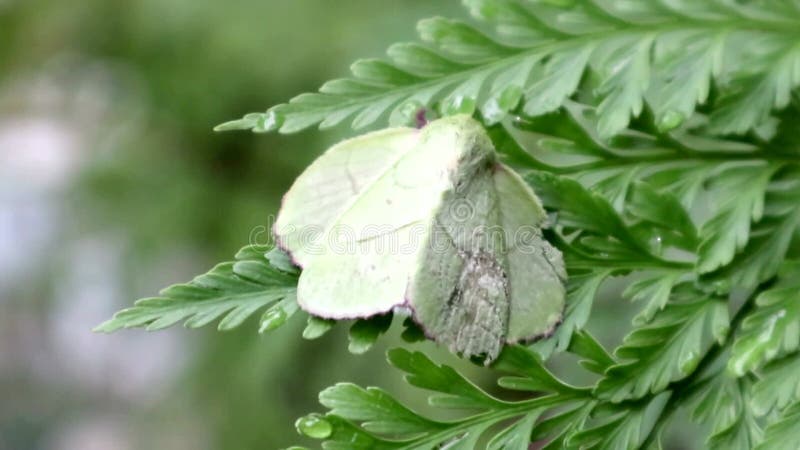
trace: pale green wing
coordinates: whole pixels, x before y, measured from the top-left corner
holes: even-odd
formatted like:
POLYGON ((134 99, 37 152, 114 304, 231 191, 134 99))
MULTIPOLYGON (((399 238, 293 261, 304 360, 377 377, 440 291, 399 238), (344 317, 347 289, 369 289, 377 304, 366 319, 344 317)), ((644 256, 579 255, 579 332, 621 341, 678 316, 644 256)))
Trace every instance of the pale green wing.
POLYGON ((277 240, 303 268, 298 287, 298 302, 303 309, 315 315, 328 318, 365 317, 385 312, 405 302, 406 287, 430 217, 439 202, 440 193, 449 187, 449 170, 458 166, 459 153, 464 149, 456 145, 457 131, 445 121, 436 121, 422 130, 398 129, 370 134, 347 141, 332 148, 316 161, 298 180, 286 196, 274 230, 277 240), (369 167, 356 173, 353 164, 356 160, 359 167, 369 167))
POLYGON ((323 254, 316 256, 310 264, 302 272, 298 283, 297 300, 301 308, 316 316, 334 319, 359 318, 385 313, 405 302, 404 295, 409 272, 413 262, 414 254, 389 250, 387 246, 389 241, 396 242, 398 247, 409 247, 409 242, 413 242, 413 227, 405 227, 392 232, 392 236, 382 243, 378 239, 346 243, 353 248, 341 252, 337 249, 326 247, 323 254), (378 244, 384 246, 384 250, 377 249, 378 244))
POLYGON ((317 242, 331 223, 347 209, 361 193, 389 170, 401 158, 413 148, 417 139, 415 130, 408 128, 392 128, 371 133, 341 142, 333 146, 311 164, 296 180, 284 197, 273 231, 280 246, 290 253, 295 263, 304 268, 318 251, 317 242))
POLYGON ((565 287, 566 273, 562 256, 559 251, 542 238, 540 228, 546 217, 545 213, 533 191, 518 175, 506 166, 499 164, 494 171, 494 183, 497 194, 500 219, 498 223, 505 231, 507 242, 505 259, 507 263, 506 270, 511 298, 507 342, 512 343, 529 340, 551 334, 560 322, 565 304, 565 287))

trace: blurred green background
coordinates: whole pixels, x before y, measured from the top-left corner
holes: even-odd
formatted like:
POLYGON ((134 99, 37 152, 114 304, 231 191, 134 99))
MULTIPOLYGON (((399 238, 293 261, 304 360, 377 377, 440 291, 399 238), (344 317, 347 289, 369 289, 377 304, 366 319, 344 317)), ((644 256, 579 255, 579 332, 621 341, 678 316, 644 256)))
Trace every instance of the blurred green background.
MULTIPOLYGON (((207 270, 217 261, 228 260, 275 213, 281 195, 305 166, 326 147, 349 133, 346 129, 286 136, 211 132, 212 126, 317 88, 324 80, 346 75, 349 64, 358 57, 380 57, 391 42, 414 39, 416 20, 433 15, 465 16, 457 0, 291 0, 86 0, 79 2, 0 0, 0 450, 271 449, 304 442, 292 429, 295 418, 319 409, 316 392, 340 380, 385 387, 413 406, 423 406, 424 398, 404 385, 399 375, 384 363, 384 350, 397 341, 397 330, 364 356, 348 355, 344 326, 315 342, 300 339, 301 318, 269 335, 259 336, 252 321, 233 333, 177 328, 153 334, 135 330, 108 335, 92 334, 90 329, 136 299, 207 270)), ((611 295, 595 309, 595 332, 611 346, 619 339, 619 320, 634 313, 611 295)), ((439 360, 459 365, 488 386, 487 374, 423 343, 439 360)))
POLYGON ((358 57, 379 56, 394 41, 413 39, 415 21, 430 15, 463 15, 458 1, 394 0, 291 0, 88 0, 80 1, 0 0, 0 450, 271 449, 302 442, 292 426, 296 418, 319 408, 316 392, 335 382, 347 380, 402 388, 400 378, 383 363, 383 351, 392 338, 362 357, 348 355, 342 329, 319 341, 305 342, 300 337, 302 318, 269 335, 259 336, 252 321, 235 332, 175 329, 153 334, 135 330, 109 335, 92 334, 90 329, 139 297, 152 295, 168 284, 184 281, 231 257, 275 211, 281 196, 298 173, 329 144, 345 136, 346 129, 286 136, 243 133, 214 134, 212 126, 315 89, 328 78, 346 75, 349 64, 358 57))

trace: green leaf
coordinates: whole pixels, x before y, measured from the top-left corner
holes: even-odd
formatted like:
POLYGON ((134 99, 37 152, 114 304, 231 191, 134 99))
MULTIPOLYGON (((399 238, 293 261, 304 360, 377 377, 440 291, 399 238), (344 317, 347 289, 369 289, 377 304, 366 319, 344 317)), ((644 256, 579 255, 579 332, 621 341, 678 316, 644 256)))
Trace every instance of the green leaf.
POLYGON ((615 356, 623 362, 609 368, 596 387, 598 395, 616 402, 628 399, 636 399, 663 391, 671 383, 685 378, 694 372, 702 356, 716 342, 721 342, 726 336, 728 328, 728 315, 727 306, 724 302, 687 290, 677 297, 649 323, 636 329, 624 338, 623 345, 615 351, 615 356))
POLYGON ((734 344, 728 368, 734 375, 741 376, 760 367, 764 364, 790 352, 794 352, 800 348, 800 279, 794 276, 785 280, 777 286, 761 293, 756 299, 757 308, 745 318, 742 323, 740 333, 734 344))
POLYGON ((360 423, 365 430, 372 433, 402 437, 430 431, 431 429, 442 428, 443 424, 423 418, 403 406, 381 389, 377 388, 362 388, 350 383, 340 383, 322 391, 319 396, 320 403, 330 409, 330 413, 351 421, 360 423))
POLYGON ((418 27, 421 37, 431 47, 409 44, 391 46, 386 61, 362 60, 352 66, 353 78, 325 83, 317 93, 297 96, 285 104, 218 126, 218 130, 251 128, 255 131, 295 132, 316 124, 324 128, 349 120, 355 129, 366 127, 386 116, 393 123, 408 123, 415 109, 434 108, 441 102, 448 104, 440 110, 461 113, 479 107, 489 123, 496 123, 512 112, 521 100, 523 112, 530 116, 552 112, 591 83, 580 83, 587 78, 595 80, 599 135, 607 139, 623 130, 644 109, 645 99, 655 113, 656 123, 661 130, 673 129, 691 117, 697 104, 706 101, 712 80, 721 86, 723 99, 712 115, 712 132, 719 133, 744 132, 761 125, 773 109, 787 107, 791 93, 800 83, 800 55, 794 35, 799 13, 774 1, 757 13, 743 14, 743 4, 719 6, 713 1, 681 2, 679 6, 637 2, 583 2, 552 0, 533 3, 521 0, 466 0, 465 5, 476 18, 497 29, 491 36, 481 32, 471 23, 441 18, 423 20, 418 27), (746 65, 728 63, 732 61, 749 61, 746 65))
POLYGON ((627 226, 606 199, 589 191, 576 181, 542 172, 537 172, 529 175, 525 178, 533 187, 545 207, 554 209, 558 211, 558 224, 565 227, 590 231, 602 236, 606 236, 615 239, 619 245, 633 252, 638 252, 642 250, 641 244, 630 232, 627 226))
POLYGON ((592 194, 577 182, 566 178, 560 178, 544 172, 537 172, 527 176, 526 180, 531 184, 545 207, 556 209, 559 213, 559 223, 568 227, 591 231, 606 235, 618 235, 623 239, 628 239, 627 235, 623 234, 627 228, 617 214, 605 199, 596 194, 592 194), (589 218, 594 216, 595 220, 590 222, 589 218))
MULTIPOLYGON (((412 385, 437 392, 430 400, 430 406, 464 410, 460 418, 443 421, 432 420, 413 411, 379 388, 364 388, 348 383, 341 383, 322 391, 319 401, 330 410, 326 415, 312 414, 298 421, 298 429, 307 436, 325 440, 322 445, 324 449, 365 448, 377 448, 418 449, 441 448, 470 450, 479 448, 500 449, 527 449, 538 418, 547 410, 579 402, 593 404, 587 389, 574 388, 555 378, 541 366, 535 354, 522 347, 516 346, 508 349, 498 366, 539 380, 539 386, 549 392, 545 397, 516 401, 501 401, 491 397, 470 383, 449 366, 435 364, 423 354, 395 348, 389 352, 390 363, 407 373, 406 380, 412 385), (479 446, 485 436, 489 446, 479 446)), ((547 434, 570 429, 575 425, 550 420, 546 429, 538 432, 547 434)), ((569 417, 588 416, 590 408, 581 407, 569 411, 569 417)))
POLYGON ((163 329, 184 320, 186 326, 194 328, 206 325, 220 318, 218 329, 225 330, 237 327, 258 310, 282 299, 288 299, 281 308, 292 308, 297 278, 271 265, 264 255, 263 249, 253 246, 248 246, 239 251, 235 261, 219 264, 206 274, 197 277, 188 283, 171 286, 161 291, 159 297, 141 299, 132 307, 119 312, 111 319, 97 327, 95 331, 110 332, 125 328, 145 328, 149 330, 163 329))
POLYGON ((714 282, 721 290, 727 290, 733 287, 751 289, 775 276, 783 263, 796 230, 800 227, 800 208, 796 208, 800 201, 800 172, 794 170, 777 177, 768 187, 765 203, 763 218, 752 227, 748 243, 729 265, 709 276, 709 280, 714 282))
POLYGON ((775 169, 767 165, 754 167, 740 167, 727 170, 714 179, 714 190, 718 208, 717 213, 701 227, 700 238, 698 269, 701 273, 707 273, 729 263, 737 252, 747 243, 750 235, 750 223, 761 219, 764 209, 764 196, 770 178, 775 169))
POLYGON ((767 414, 773 409, 782 410, 791 403, 800 400, 800 379, 797 375, 800 371, 800 354, 794 353, 786 357, 768 364, 761 372, 761 378, 754 384, 752 395, 752 406, 755 414, 762 416, 767 414))
POLYGON ((724 53, 724 34, 710 34, 693 30, 683 30, 664 35, 656 43, 656 64, 660 68, 655 74, 647 93, 648 103, 653 106, 656 124, 661 131, 669 131, 679 126, 693 114, 697 104, 705 103, 709 94, 712 76, 718 76, 722 70, 722 60, 724 53))
POLYGON ((417 29, 423 41, 433 43, 439 48, 462 61, 479 62, 491 61, 500 56, 516 53, 514 49, 500 44, 466 23, 439 17, 423 20, 418 23, 417 29))
POLYGON ((685 211, 696 210, 695 205, 705 183, 712 180, 720 171, 731 170, 729 166, 720 166, 720 161, 735 160, 747 165, 763 165, 770 156, 758 151, 757 147, 745 143, 710 137, 702 134, 696 123, 674 131, 668 139, 640 130, 626 130, 610 141, 605 141, 596 133, 597 121, 595 110, 589 105, 567 100, 562 111, 514 123, 514 127, 494 127, 491 132, 497 147, 516 163, 530 168, 569 176, 602 196, 621 212, 622 201, 627 201, 624 211, 633 219, 649 224, 670 226, 658 228, 659 236, 666 238, 673 234, 680 238, 680 243, 684 250, 695 251, 695 234, 693 221, 685 211), (682 208, 675 208, 677 216, 665 222, 666 214, 674 204, 673 197, 678 199, 682 208), (668 202, 661 208, 660 202, 668 202))
POLYGON ((265 125, 266 115, 259 113, 251 113, 245 115, 243 118, 226 122, 215 127, 214 131, 219 132, 237 130, 255 130, 268 127, 265 125))
POLYGON ((299 268, 295 266, 288 254, 279 248, 275 247, 266 253, 265 256, 271 265, 276 268, 285 272, 293 274, 299 274, 300 272, 299 268))
POLYGON ((351 353, 358 354, 364 353, 371 348, 380 336, 388 330, 392 322, 393 315, 390 313, 383 315, 377 316, 367 319, 359 319, 352 325, 349 331, 349 339, 350 341, 348 349, 351 353))
POLYGON ((627 127, 631 116, 637 117, 642 111, 644 104, 643 97, 650 83, 650 54, 655 34, 646 34, 642 36, 627 37, 609 43, 611 48, 603 49, 606 53, 596 65, 602 77, 602 82, 598 89, 598 93, 604 97, 598 108, 599 121, 598 130, 601 137, 610 138, 627 127))
POLYGON ((623 291, 622 296, 633 301, 642 301, 646 303, 639 314, 634 318, 634 323, 638 325, 644 324, 652 320, 654 316, 666 306, 672 292, 673 287, 678 283, 682 275, 682 271, 655 271, 633 282, 623 291))
MULTIPOLYGON (((443 448, 455 450, 470 450, 477 449, 479 440, 486 429, 491 423, 478 423, 480 424, 469 427, 464 427, 464 432, 451 438, 442 441, 443 445, 438 448, 443 448)), ((417 449, 421 450, 427 447, 429 441, 421 445, 411 444, 406 448, 417 450, 417 449)))
POLYGON ((544 441, 548 443, 541 450, 551 450, 567 448, 567 440, 580 429, 583 429, 592 412, 596 406, 596 402, 592 401, 588 401, 571 408, 548 417, 537 424, 536 425, 531 436, 531 442, 544 441))
POLYGON ((453 369, 445 365, 437 365, 421 352, 411 352, 404 349, 399 348, 388 351, 389 362, 395 367, 406 373, 405 380, 411 385, 438 393, 430 396, 430 403, 439 407, 462 408, 487 408, 496 407, 499 402, 468 381, 453 369))
POLYGON ((489 442, 487 446, 488 450, 529 450, 531 432, 535 423, 539 417, 540 413, 536 412, 524 416, 512 425, 495 435, 489 442))
POLYGON ((594 337, 584 330, 573 333, 569 348, 569 352, 585 358, 579 362, 585 368, 593 373, 602 374, 610 367, 616 363, 614 359, 605 349, 601 344, 596 341, 594 337))
POLYGON ((268 308, 260 318, 259 333, 267 332, 278 328, 284 324, 299 310, 299 306, 297 304, 295 293, 293 293, 288 295, 272 306, 268 308))
POLYGON ((759 47, 762 57, 755 56, 751 63, 762 64, 761 73, 739 79, 728 90, 728 94, 717 107, 711 117, 711 129, 716 133, 722 134, 747 132, 766 121, 773 108, 783 108, 790 103, 792 91, 800 84, 800 47, 794 42, 780 38, 761 41, 759 47))
POLYGON ((526 101, 522 110, 529 116, 537 116, 551 112, 557 109, 574 93, 578 86, 585 67, 588 62, 592 47, 588 46, 578 46, 553 55, 544 67, 543 73, 536 78, 524 91, 526 101))
POLYGON ((724 370, 717 373, 703 389, 698 392, 692 417, 695 421, 708 425, 709 429, 709 436, 707 440, 708 448, 721 450, 730 449, 750 450, 761 440, 761 429, 754 416, 748 407, 749 399, 749 384, 742 380, 738 380, 729 376, 724 370))
POLYGON ((660 414, 670 397, 670 393, 663 393, 654 397, 650 401, 632 405, 626 408, 610 408, 608 413, 598 419, 598 423, 575 434, 567 440, 568 448, 586 448, 608 450, 626 449, 633 450, 639 447, 652 430, 656 419, 660 414))
POLYGON ((625 206, 627 211, 636 218, 665 230, 676 231, 685 242, 687 248, 692 248, 696 245, 697 231, 693 222, 688 213, 675 196, 670 193, 657 190, 649 184, 639 181, 633 183, 628 201, 625 206))
POLYGON ((335 415, 327 415, 322 417, 316 413, 297 420, 296 427, 300 434, 316 439, 325 439, 324 448, 328 450, 386 450, 399 448, 398 444, 377 437, 365 431, 346 420, 335 415))
POLYGON ((800 421, 800 402, 796 402, 784 410, 777 420, 769 424, 764 433, 764 440, 760 445, 755 448, 758 450, 792 450, 797 448, 797 443, 800 442, 800 429, 797 425, 800 421))
POLYGON ((586 391, 567 384, 558 379, 544 367, 540 357, 532 351, 522 346, 507 346, 495 364, 497 370, 518 374, 522 376, 508 376, 498 379, 498 385, 507 389, 558 393, 564 396, 575 396, 580 397, 585 396, 586 391))
POLYGON ((329 319, 324 319, 309 315, 308 318, 307 325, 302 334, 303 338, 311 340, 316 339, 322 336, 335 326, 336 321, 329 319))

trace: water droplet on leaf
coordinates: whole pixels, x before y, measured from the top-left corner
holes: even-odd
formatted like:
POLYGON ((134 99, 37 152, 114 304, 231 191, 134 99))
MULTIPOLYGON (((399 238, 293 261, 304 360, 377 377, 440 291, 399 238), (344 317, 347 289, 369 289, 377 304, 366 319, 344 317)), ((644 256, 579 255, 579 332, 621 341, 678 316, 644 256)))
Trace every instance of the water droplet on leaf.
POLYGON ((282 308, 276 307, 265 312, 261 320, 259 331, 259 333, 262 333, 273 330, 283 325, 289 317, 282 308))
POLYGON ((492 98, 484 104, 482 109, 482 113, 486 123, 490 125, 500 122, 506 115, 506 111, 499 107, 498 102, 496 98, 492 98))
POLYGON ((696 368, 699 361, 698 355, 695 352, 691 351, 681 356, 680 363, 679 362, 680 371, 684 374, 690 374, 696 368))
POLYGON ((660 132, 664 132, 669 131, 677 127, 682 124, 685 118, 683 114, 674 110, 670 110, 663 114, 659 120, 657 125, 660 132))
POLYGON ((518 104, 521 99, 522 95, 522 90, 520 86, 513 85, 506 88, 502 91, 498 97, 498 103, 499 107, 505 111, 509 111, 515 108, 518 104))
POLYGON ((458 95, 444 101, 441 108, 442 114, 447 116, 461 114, 471 115, 474 111, 476 106, 476 102, 473 98, 458 95))
POLYGON ((317 439, 324 439, 330 436, 332 432, 332 427, 330 423, 321 416, 317 414, 311 414, 297 420, 295 424, 297 430, 300 434, 317 439))
POLYGON ((650 242, 649 242, 652 252, 656 254, 660 254, 662 250, 663 246, 663 240, 661 236, 659 235, 655 235, 650 238, 650 242))
POLYGON ((515 109, 521 99, 522 93, 521 89, 517 86, 509 86, 503 90, 500 94, 489 99, 484 105, 482 109, 483 116, 487 123, 492 124, 499 122, 505 118, 510 110, 515 109))
POLYGON ((276 130, 282 126, 284 122, 284 116, 279 114, 273 110, 270 110, 265 113, 267 114, 262 114, 260 119, 256 123, 252 129, 253 132, 258 133, 263 133, 270 132, 276 130))

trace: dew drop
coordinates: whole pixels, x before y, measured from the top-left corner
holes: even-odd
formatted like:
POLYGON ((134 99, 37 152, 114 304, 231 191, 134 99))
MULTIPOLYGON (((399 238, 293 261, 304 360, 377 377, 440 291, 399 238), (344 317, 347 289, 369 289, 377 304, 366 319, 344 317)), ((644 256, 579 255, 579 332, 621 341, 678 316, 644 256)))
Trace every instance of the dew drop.
POLYGON ((269 110, 266 114, 262 115, 262 118, 258 120, 256 124, 253 128, 253 132, 260 133, 264 133, 276 130, 282 126, 284 122, 284 116, 279 114, 273 110, 269 110))
POLYGON ((486 102, 483 107, 482 110, 483 117, 488 125, 491 125, 500 122, 506 115, 506 111, 499 107, 497 98, 492 98, 486 102))
POLYGON ((474 98, 458 95, 444 101, 441 108, 443 115, 447 115, 466 114, 470 115, 475 112, 476 103, 474 98))
POLYGON ((498 123, 506 117, 509 111, 514 109, 518 104, 522 96, 522 92, 520 87, 512 85, 507 87, 500 92, 500 94, 492 97, 483 105, 482 112, 484 119, 490 124, 498 123))
POLYGON ((278 307, 266 311, 263 316, 260 323, 259 333, 262 333, 273 330, 283 325, 289 317, 283 308, 278 307))
POLYGON ((671 130, 677 127, 682 124, 685 119, 684 115, 681 113, 673 110, 669 110, 660 117, 657 124, 659 131, 666 132, 671 130))
POLYGON ((714 330, 714 334, 719 337, 720 342, 721 344, 730 331, 730 327, 729 324, 721 322, 721 323, 717 324, 717 325, 714 330))
POLYGON ((332 427, 330 423, 318 414, 312 414, 301 418, 296 421, 295 426, 298 432, 299 433, 306 436, 317 439, 324 439, 330 436, 332 432, 332 427))
POLYGON ((652 251, 657 254, 661 253, 663 246, 663 240, 661 236, 659 235, 655 235, 650 238, 650 246, 652 251))
POLYGON ((521 87, 515 85, 511 85, 503 90, 500 94, 497 99, 498 105, 501 109, 505 111, 509 111, 515 108, 519 103, 521 99, 522 95, 522 91, 521 87))
POLYGON ((699 357, 695 352, 691 351, 681 356, 680 363, 679 362, 680 371, 684 374, 688 374, 692 372, 697 366, 699 362, 699 357))

